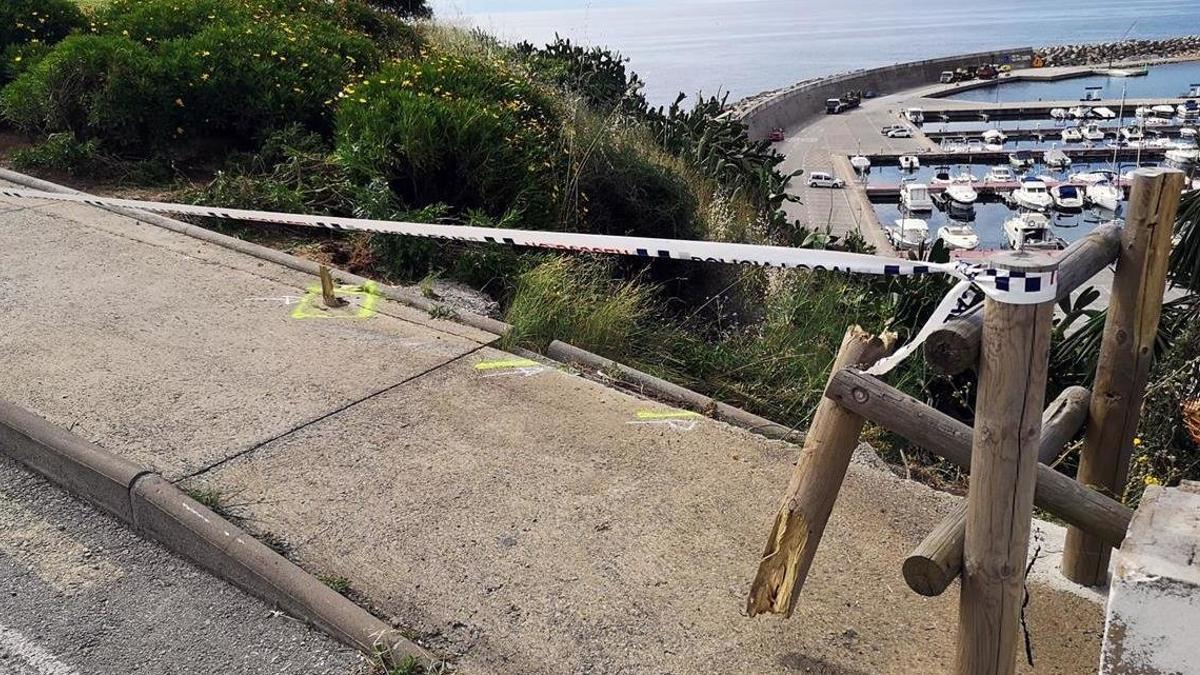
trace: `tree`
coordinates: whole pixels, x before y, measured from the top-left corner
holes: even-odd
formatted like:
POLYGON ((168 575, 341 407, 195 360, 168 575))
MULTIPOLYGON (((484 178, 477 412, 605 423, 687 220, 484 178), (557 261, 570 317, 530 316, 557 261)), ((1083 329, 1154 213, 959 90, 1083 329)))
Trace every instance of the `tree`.
POLYGON ((370 4, 382 10, 395 14, 399 16, 417 18, 430 18, 432 15, 432 9, 427 5, 426 0, 367 0, 370 4))

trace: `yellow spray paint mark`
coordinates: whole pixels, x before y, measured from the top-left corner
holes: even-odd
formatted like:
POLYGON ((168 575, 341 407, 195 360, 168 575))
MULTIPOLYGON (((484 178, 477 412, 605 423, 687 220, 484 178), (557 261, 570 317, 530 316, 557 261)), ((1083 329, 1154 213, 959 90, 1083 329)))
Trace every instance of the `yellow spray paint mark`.
POLYGON ((635 419, 642 421, 673 420, 674 419, 692 419, 704 417, 700 414, 692 411, 674 410, 675 411, 660 412, 644 410, 635 413, 635 419))
POLYGON ((340 285, 335 288, 335 296, 350 300, 345 308, 331 309, 321 305, 322 291, 320 286, 311 286, 306 289, 306 293, 291 314, 294 319, 367 319, 375 314, 379 296, 377 286, 370 281, 362 286, 352 285, 340 285))
POLYGON ((506 359, 483 361, 475 364, 474 368, 478 371, 488 371, 512 368, 521 368, 538 367, 543 365, 530 359, 519 358, 517 359, 506 359))

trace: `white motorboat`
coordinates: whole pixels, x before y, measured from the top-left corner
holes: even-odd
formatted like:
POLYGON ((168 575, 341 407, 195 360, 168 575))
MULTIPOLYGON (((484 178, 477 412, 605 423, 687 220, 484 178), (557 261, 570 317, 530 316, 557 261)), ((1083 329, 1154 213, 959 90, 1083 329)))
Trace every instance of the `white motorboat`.
POLYGON ((1033 210, 1042 211, 1050 208, 1053 202, 1045 183, 1039 180, 1027 180, 1021 182, 1020 186, 1012 192, 1012 200, 1019 206, 1033 210))
POLYGON ((1176 109, 1178 116, 1184 119, 1193 119, 1200 118, 1200 103, 1192 99, 1178 105, 1176 109))
POLYGON ((1165 159, 1176 167, 1185 168, 1200 161, 1200 149, 1192 147, 1190 148, 1177 148, 1169 150, 1165 153, 1165 159))
POLYGON ((1022 150, 1009 154, 1009 164, 1015 169, 1020 170, 1030 168, 1034 165, 1035 159, 1031 151, 1022 150))
POLYGON ((888 229, 888 237, 894 247, 898 249, 918 249, 929 244, 929 228, 925 220, 914 218, 903 218, 894 221, 894 226, 888 229))
POLYGON ((1109 182, 1105 181, 1088 185, 1085 189, 1085 196, 1087 203, 1099 208, 1114 212, 1118 210, 1122 195, 1121 189, 1109 182))
POLYGON ((903 183, 900 187, 900 204, 909 212, 930 211, 933 209, 933 202, 927 186, 921 183, 903 183))
POLYGON ((978 194, 972 185, 970 181, 955 181, 946 186, 945 193, 951 202, 961 205, 970 205, 976 202, 978 198, 978 194))
POLYGON ((1083 136, 1079 128, 1075 127, 1069 127, 1062 130, 1061 135, 1062 141, 1068 143, 1083 141, 1083 136))
POLYGON ((1149 117, 1143 119, 1143 125, 1148 127, 1169 126, 1173 124, 1173 120, 1169 118, 1157 117, 1149 117))
POLYGON ((979 246, 979 237, 972 225, 956 223, 939 227, 938 236, 949 249, 972 250, 979 246))
POLYGON ((1076 119, 1085 119, 1090 115, 1091 109, 1086 106, 1075 106, 1069 110, 1069 115, 1076 119))
POLYGON ((1092 108, 1093 113, 1098 117, 1102 119, 1113 119, 1117 117, 1117 113, 1110 108, 1102 106, 1100 107, 1092 108))
POLYGON ((925 119, 923 110, 920 108, 906 108, 903 113, 903 117, 913 124, 921 125, 925 119))
POLYGON ((1001 166, 997 166, 991 168, 984 178, 984 182, 1011 182, 1016 180, 1015 174, 1009 167, 1001 166))
POLYGON ((1103 169, 1097 169, 1089 171, 1076 173, 1069 175, 1069 182, 1081 182, 1089 185, 1117 180, 1118 174, 1114 171, 1103 169))
POLYGON ((1168 119, 1174 117, 1177 111, 1175 106, 1164 104, 1152 106, 1151 109, 1155 116, 1168 119))
POLYGON ((861 173, 868 172, 871 166, 870 160, 865 156, 860 154, 850 158, 850 163, 854 170, 861 173))
POLYGON ((1050 222, 1046 215, 1038 213, 1021 213, 1004 222, 1003 227, 1007 238, 1011 247, 1018 250, 1060 250, 1065 247, 1065 242, 1053 234, 1050 228, 1050 222))
POLYGON ((1135 141, 1142 140, 1145 135, 1143 129, 1138 125, 1130 125, 1120 129, 1120 137, 1128 141, 1135 141))
POLYGON ((1055 147, 1052 147, 1043 153, 1043 162, 1046 166, 1057 169, 1062 169, 1069 168, 1073 161, 1061 150, 1055 147))
POLYGON ((982 134, 982 139, 985 144, 990 144, 1003 145, 1007 139, 1007 136, 999 129, 987 129, 982 134))
POLYGON ((1197 138, 1197 129, 1194 127, 1182 127, 1179 131, 1180 137, 1183 139, 1193 139, 1193 140, 1197 138))
POLYGON ((914 171, 920 168, 919 158, 913 155, 904 155, 899 158, 899 164, 901 169, 907 171, 914 171))
POLYGON ((1067 118, 1070 112, 1065 108, 1057 107, 1051 109, 1050 112, 1051 117, 1056 120, 1063 120, 1067 118))
POLYGON ((1103 130, 1097 125, 1099 124, 1091 123, 1086 125, 1082 128, 1081 133, 1084 139, 1092 141, 1100 141, 1104 140, 1106 136, 1103 130))
POLYGON ((1063 184, 1050 188, 1050 193, 1054 207, 1060 210, 1074 211, 1083 209, 1084 203, 1083 195, 1077 187, 1063 184))
POLYGON ((1140 118, 1148 117, 1154 115, 1152 108, 1148 106, 1139 106, 1134 110, 1135 117, 1140 118))

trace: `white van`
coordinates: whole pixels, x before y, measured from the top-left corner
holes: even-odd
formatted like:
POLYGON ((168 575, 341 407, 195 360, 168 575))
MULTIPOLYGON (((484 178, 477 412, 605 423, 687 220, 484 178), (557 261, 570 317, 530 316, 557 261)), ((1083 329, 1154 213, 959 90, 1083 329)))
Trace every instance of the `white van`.
POLYGON ((829 174, 824 172, 811 172, 808 182, 809 187, 844 188, 844 181, 829 174))

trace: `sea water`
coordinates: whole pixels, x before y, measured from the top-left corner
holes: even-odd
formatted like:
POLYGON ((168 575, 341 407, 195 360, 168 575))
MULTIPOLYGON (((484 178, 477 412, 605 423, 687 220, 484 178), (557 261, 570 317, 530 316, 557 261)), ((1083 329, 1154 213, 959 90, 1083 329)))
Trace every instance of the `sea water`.
MULTIPOLYGON (((558 34, 580 43, 612 47, 631 60, 631 67, 645 79, 647 96, 655 105, 670 102, 678 92, 729 93, 732 100, 809 78, 900 62, 986 50, 1083 42, 1115 41, 1121 38, 1156 38, 1200 33, 1200 0, 857 0, 431 0, 439 19, 474 25, 508 39, 545 43, 558 34)), ((1071 92, 1082 92, 1082 85, 1071 85, 1071 92)))

